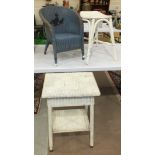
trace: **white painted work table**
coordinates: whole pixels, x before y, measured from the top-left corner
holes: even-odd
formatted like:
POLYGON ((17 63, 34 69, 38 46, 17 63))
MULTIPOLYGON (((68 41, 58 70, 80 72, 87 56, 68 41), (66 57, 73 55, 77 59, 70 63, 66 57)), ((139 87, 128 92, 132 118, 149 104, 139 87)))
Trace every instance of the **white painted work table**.
POLYGON ((88 22, 89 30, 88 48, 88 50, 86 56, 86 60, 87 64, 89 63, 89 59, 91 54, 91 50, 94 42, 99 43, 105 43, 105 42, 98 40, 98 27, 101 22, 106 22, 108 24, 110 36, 111 38, 111 44, 110 44, 113 48, 112 53, 113 51, 113 58, 116 62, 117 60, 117 56, 115 46, 114 34, 113 29, 112 20, 112 16, 108 15, 105 15, 101 13, 98 11, 81 11, 80 14, 81 18, 82 16, 83 21, 84 21, 88 22))

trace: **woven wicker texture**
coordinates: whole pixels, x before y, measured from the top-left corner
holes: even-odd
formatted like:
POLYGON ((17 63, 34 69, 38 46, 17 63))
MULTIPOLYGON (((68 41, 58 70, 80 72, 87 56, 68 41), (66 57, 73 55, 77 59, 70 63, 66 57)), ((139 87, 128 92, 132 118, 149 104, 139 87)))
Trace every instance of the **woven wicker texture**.
POLYGON ((71 98, 60 98, 48 99, 47 102, 48 106, 55 107, 61 107, 76 106, 81 106, 86 105, 84 106, 94 104, 94 97, 73 97, 71 98))
POLYGON ((54 6, 50 5, 40 9, 39 14, 44 24, 45 31, 47 40, 47 44, 46 44, 44 53, 46 53, 47 47, 48 49, 49 44, 53 44, 54 58, 56 64, 57 62, 57 53, 62 52, 66 52, 71 50, 80 49, 81 49, 82 55, 83 56, 84 56, 84 52, 83 25, 82 19, 80 17, 74 10, 62 7, 63 6, 54 6))
POLYGON ((83 109, 72 109, 68 110, 55 110, 53 113, 53 132, 59 133, 60 132, 67 132, 84 131, 88 131, 89 129, 89 124, 88 117, 85 110, 83 109))
POLYGON ((96 81, 92 72, 83 72, 81 73, 50 73, 45 75, 45 79, 43 88, 42 97, 43 98, 52 98, 69 97, 84 97, 95 96, 99 96, 100 94, 96 81))

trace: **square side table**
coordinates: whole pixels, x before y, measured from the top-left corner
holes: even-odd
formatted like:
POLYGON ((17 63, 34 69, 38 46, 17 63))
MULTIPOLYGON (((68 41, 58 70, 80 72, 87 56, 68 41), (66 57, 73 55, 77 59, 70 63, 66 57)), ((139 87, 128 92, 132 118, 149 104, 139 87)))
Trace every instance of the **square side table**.
POLYGON ((48 116, 48 120, 49 142, 49 148, 51 152, 53 149, 53 133, 71 132, 88 131, 90 132, 90 146, 93 147, 94 145, 94 96, 99 96, 100 94, 97 84, 93 75, 93 73, 89 73, 82 72, 84 73, 50 73, 45 75, 44 85, 43 87, 42 98, 47 98, 48 116), (58 110, 54 110, 55 107, 74 107, 77 106, 83 106, 86 108, 82 109, 74 109, 58 110), (88 106, 90 106, 90 119, 88 119, 88 106))

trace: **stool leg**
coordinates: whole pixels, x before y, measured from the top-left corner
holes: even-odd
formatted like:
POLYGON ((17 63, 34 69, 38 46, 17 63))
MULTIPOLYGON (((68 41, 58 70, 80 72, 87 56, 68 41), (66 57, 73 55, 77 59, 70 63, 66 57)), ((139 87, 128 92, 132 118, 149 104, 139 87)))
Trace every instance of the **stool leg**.
POLYGON ((53 139, 52 126, 52 109, 49 105, 48 107, 48 129, 49 135, 48 133, 49 137, 49 150, 52 151, 53 151, 53 139))
POLYGON ((110 31, 110 35, 112 44, 113 52, 113 57, 116 62, 117 60, 117 56, 116 52, 115 45, 114 35, 112 22, 112 18, 110 18, 109 25, 110 31))
POLYGON ((90 147, 93 147, 94 145, 94 104, 91 104, 90 107, 90 147))
POLYGON ((86 60, 86 64, 90 63, 89 62, 90 57, 92 50, 91 52, 92 45, 93 47, 94 37, 94 31, 95 27, 94 29, 95 23, 95 19, 92 19, 90 26, 89 33, 88 47, 87 55, 86 60))
POLYGON ((97 46, 99 38, 98 35, 99 35, 98 32, 99 34, 98 29, 98 25, 95 32, 95 40, 96 46, 97 46))

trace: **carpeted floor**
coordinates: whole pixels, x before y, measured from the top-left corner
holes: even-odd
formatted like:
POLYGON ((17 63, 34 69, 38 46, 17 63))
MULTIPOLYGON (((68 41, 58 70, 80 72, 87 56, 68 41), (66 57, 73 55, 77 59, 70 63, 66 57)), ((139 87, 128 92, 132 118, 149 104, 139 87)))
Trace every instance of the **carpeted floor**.
POLYGON ((34 114, 37 114, 39 110, 40 104, 40 99, 42 91, 43 84, 44 80, 44 74, 34 74, 34 114))
POLYGON ((121 71, 110 71, 108 72, 117 89, 120 94, 121 94, 121 71))

